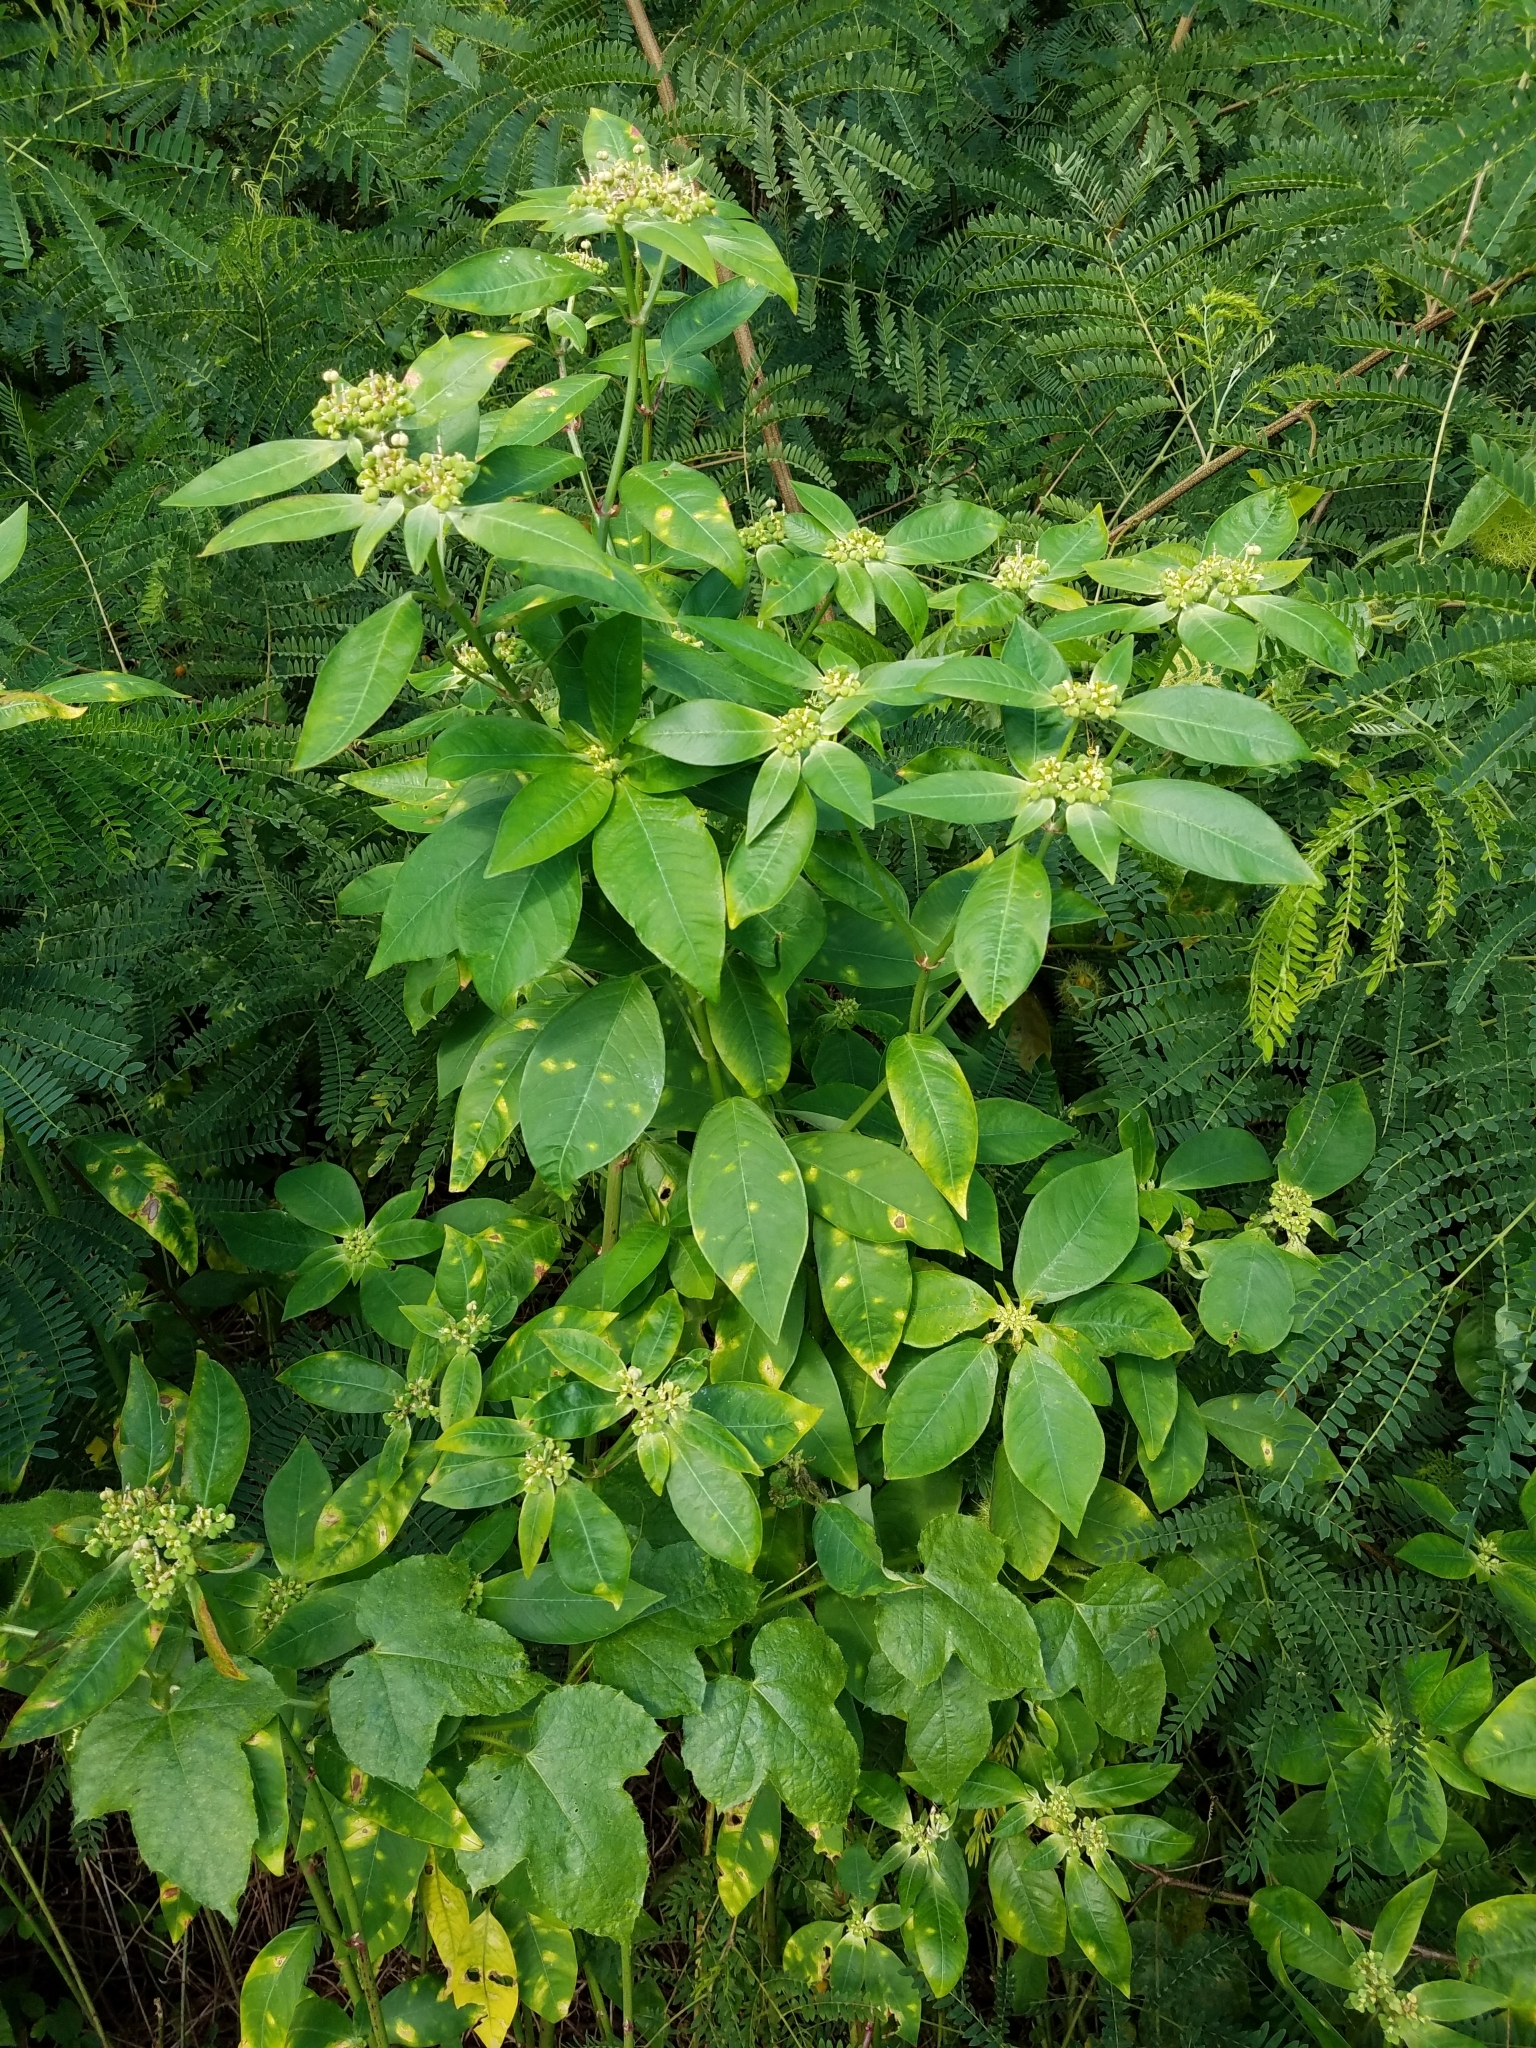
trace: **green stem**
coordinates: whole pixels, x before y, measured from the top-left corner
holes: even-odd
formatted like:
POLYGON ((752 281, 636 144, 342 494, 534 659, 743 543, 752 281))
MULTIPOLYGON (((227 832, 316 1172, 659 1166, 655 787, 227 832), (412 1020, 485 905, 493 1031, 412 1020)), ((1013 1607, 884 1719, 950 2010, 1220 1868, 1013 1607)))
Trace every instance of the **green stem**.
POLYGON ((703 999, 681 983, 686 1004, 706 1067, 713 1101, 718 1103, 726 1099, 727 1091, 724 1075, 712 1038, 703 999))
POLYGON ((16 1844, 4 1820, 0 1818, 0 1839, 20 1874, 57 1948, 57 1956, 50 1955, 64 1980, 73 1988, 81 2009, 104 2048, 108 2048, 108 2037, 84 1983, 83 1977, 42 1890, 16 1844))
MULTIPOLYGON (((889 1081, 883 1077, 837 1128, 840 1132, 854 1130, 867 1113, 881 1101, 889 1091, 889 1081)), ((944 1005, 925 1028, 931 1033, 936 1031, 958 1004, 965 992, 963 984, 959 984, 944 1005)))
POLYGON ((33 1181, 45 1211, 51 1219, 61 1217, 61 1208, 58 1196, 30 1143, 13 1121, 7 1121, 0 1125, 4 1135, 0 1142, 8 1141, 14 1148, 28 1174, 33 1181))
POLYGON ((622 1154, 608 1166, 605 1190, 603 1227, 600 1254, 606 1253, 616 1241, 619 1232, 622 1196, 622 1178, 628 1156, 622 1154))
POLYGON ((634 2038, 633 2015, 633 1985, 632 1946, 629 1939, 620 1941, 622 2004, 622 2037, 625 2048, 630 2048, 634 2038))
POLYGON ((921 968, 914 988, 909 1015, 908 1030, 910 1034, 921 1033, 923 1026, 923 1014, 930 977, 930 969, 921 968))
POLYGON ((583 1972, 598 2023, 601 2037, 606 2042, 612 2042, 614 2038, 605 1998, 597 1982, 592 1965, 584 1955, 582 1959, 583 1972))
POLYGON ((360 1905, 330 1808, 329 1797, 320 1781, 312 1763, 280 1714, 276 1719, 283 1744, 300 1775, 300 1781, 313 1790, 315 1814, 328 1851, 327 1872, 352 1929, 347 1944, 355 1954, 357 1975, 368 2012, 374 2048, 389 2048, 375 1973, 368 1949, 360 1905))
POLYGON ((317 1919, 331 1943, 334 1958, 343 1989, 354 2009, 364 2003, 348 1944, 330 1897, 315 1872, 313 1859, 304 1859, 298 1864, 316 1909, 317 1919))
POLYGON ((630 354, 620 426, 598 515, 597 536, 600 542, 605 540, 609 525, 618 508, 617 492, 627 459, 644 364, 645 346, 645 314, 641 307, 634 266, 627 238, 621 227, 616 237, 620 266, 629 310, 627 316, 631 327, 630 354))
POLYGON ((449 588, 439 546, 435 541, 429 550, 428 565, 439 606, 452 617, 486 663, 488 670, 498 678, 507 689, 517 693, 519 686, 514 675, 500 661, 478 622, 472 618, 449 588))

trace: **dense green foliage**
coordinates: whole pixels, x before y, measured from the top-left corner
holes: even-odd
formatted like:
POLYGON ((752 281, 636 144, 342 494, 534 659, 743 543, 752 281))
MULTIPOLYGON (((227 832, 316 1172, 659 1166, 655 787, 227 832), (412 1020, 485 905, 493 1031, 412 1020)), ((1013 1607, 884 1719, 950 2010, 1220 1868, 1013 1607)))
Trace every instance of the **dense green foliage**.
MULTIPOLYGON (((1530 824, 1536 665, 1535 28, 1518 8, 894 9, 812 4, 672 12, 616 11, 183 7, 151 17, 5 14, 0 951, 0 1567, 13 1770, 0 1910, 104 2044, 135 2030, 64 1921, 57 1871, 93 1868, 119 1814, 159 1889, 133 1952, 221 1957, 245 2048, 566 2038, 1391 2043, 1536 2040, 1536 1484, 1528 1382, 1536 1311, 1536 847, 1530 824)), ((42 2010, 0 1980, 9 2025, 42 2010)))

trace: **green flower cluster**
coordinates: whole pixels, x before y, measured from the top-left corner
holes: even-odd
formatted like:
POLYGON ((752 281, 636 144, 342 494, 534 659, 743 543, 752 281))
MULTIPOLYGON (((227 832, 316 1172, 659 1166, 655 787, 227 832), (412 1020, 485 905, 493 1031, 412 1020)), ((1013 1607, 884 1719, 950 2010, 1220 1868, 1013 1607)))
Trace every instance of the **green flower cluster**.
POLYGON ((1161 593, 1165 602, 1174 610, 1209 601, 1212 597, 1227 598, 1247 595, 1259 589, 1263 579, 1257 544, 1250 544, 1241 556, 1209 555, 1190 568, 1175 567, 1165 571, 1161 579, 1161 593))
POLYGON ((885 538, 864 526, 856 526, 846 533, 835 535, 827 542, 825 558, 838 565, 859 564, 884 560, 886 553, 885 538))
POLYGON ((327 370, 323 377, 330 390, 314 405, 311 417, 316 433, 327 439, 378 436, 392 432, 415 410, 403 381, 385 372, 370 372, 356 384, 345 384, 337 370, 327 370))
POLYGON ((1113 770, 1093 747, 1084 754, 1063 758, 1048 756, 1035 761, 1024 780, 1032 798, 1048 797, 1066 803, 1100 804, 1110 795, 1113 787, 1113 770))
POLYGON ((1109 716, 1119 704, 1121 694, 1117 685, 1104 681, 1074 678, 1052 687, 1051 695, 1055 703, 1072 718, 1101 718, 1109 716))
POLYGON ((173 1499, 160 1488, 152 1486, 101 1492, 102 1515, 83 1547, 92 1557, 127 1556, 134 1589, 147 1607, 159 1612, 170 1605, 179 1589, 197 1574, 194 1546, 226 1535, 235 1527, 234 1518, 220 1507, 207 1507, 173 1499))
POLYGON ((683 225, 716 212, 716 199, 674 170, 655 168, 635 159, 624 159, 600 163, 572 192, 572 206, 584 206, 601 213, 609 226, 619 227, 629 215, 657 216, 683 225))
POLYGON ((992 581, 1000 588, 1011 593, 1026 594, 1033 585, 1047 578, 1049 574, 1048 564, 1040 556, 1016 550, 1011 554, 1000 558, 994 568, 992 581))
POLYGON ((371 505, 382 498, 402 496, 444 511, 460 503, 464 489, 476 472, 476 464, 468 457, 455 452, 427 451, 416 457, 407 454, 407 436, 398 433, 368 449, 358 470, 358 494, 371 505))

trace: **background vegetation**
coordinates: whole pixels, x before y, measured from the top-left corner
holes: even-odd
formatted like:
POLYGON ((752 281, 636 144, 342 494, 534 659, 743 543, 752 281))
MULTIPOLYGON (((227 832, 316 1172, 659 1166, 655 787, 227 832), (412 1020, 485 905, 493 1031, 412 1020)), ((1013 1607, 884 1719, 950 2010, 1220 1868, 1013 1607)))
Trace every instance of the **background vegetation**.
MULTIPOLYGON (((1280 1346, 1232 1352, 1204 1330, 1180 1372, 1198 1400, 1285 1386, 1337 1462, 1324 1489, 1222 1457, 1135 1550, 1169 1603, 1157 1626, 1169 1699, 1155 1729, 1110 1753, 1183 1766, 1157 1811, 1194 1840, 1186 1873, 1139 1873, 1129 1997, 1076 1954, 1039 1971, 977 1899, 967 1971, 922 2024, 967 2040, 1281 2042, 1306 2024, 1242 1920, 1265 1880, 1327 1897, 1332 1917, 1366 1929, 1411 1872, 1438 1872, 1414 1967, 1452 1969, 1465 1910, 1530 1893, 1529 1782, 1440 1780, 1427 1758, 1448 1733, 1414 1691, 1427 1654, 1487 1665, 1491 1700, 1528 1682, 1536 1602, 1519 1503, 1530 1465, 1536 1187, 1531 787, 1536 543, 1536 145, 1530 98, 1536 21, 1520 6, 896 7, 828 1, 655 11, 671 103, 625 9, 232 5, 2 12, 0 511, 28 506, 28 553, 0 596, 7 689, 125 669, 181 693, 0 730, 0 1233, 0 1465, 16 1498, 112 1484, 114 1427, 137 1357, 159 1383, 189 1388, 199 1351, 231 1368, 253 1419, 240 1533, 259 1535, 261 1493, 306 1430, 335 1481, 380 1451, 379 1417, 315 1412, 275 1376, 318 1347, 381 1349, 350 1310, 283 1321, 284 1283, 259 1283, 217 1220, 268 1212, 275 1179, 298 1161, 337 1161, 378 1205, 413 1187, 446 1201, 456 1112, 439 1064, 465 1007, 402 1008, 403 965, 369 980, 375 924, 337 912, 342 890, 410 845, 388 803, 293 762, 313 677, 338 638, 412 582, 387 549, 359 581, 335 541, 204 557, 213 518, 163 508, 168 494, 234 448, 305 433, 324 370, 404 369, 447 324, 412 288, 485 247, 490 218, 523 190, 569 183, 593 104, 632 120, 747 208, 782 248, 799 290, 753 312, 755 356, 715 348, 716 385, 668 387, 659 445, 716 480, 743 528, 796 483, 832 489, 873 526, 949 499, 991 507, 1005 552, 1102 510, 1114 547, 1199 541, 1214 517, 1255 488, 1280 487, 1301 512, 1311 597, 1354 637, 1359 671, 1343 676, 1271 648, 1260 681, 1312 755, 1262 794, 1320 879, 1270 892, 1124 853, 1113 882, 1062 841, 1053 878, 1095 908, 1057 933, 1033 986, 994 1024, 962 1005, 954 1049, 974 1093, 1070 1118, 1080 1150, 1152 1147, 1137 1174, 1212 1123, 1248 1128, 1274 1157, 1295 1109, 1359 1082, 1378 1144, 1331 1204, 1338 1258, 1280 1346), (76 1141, 131 1134, 167 1163, 198 1224, 207 1260, 191 1278, 88 1184, 76 1141), (1341 1761, 1371 1747, 1401 1836, 1392 1855, 1351 1829, 1341 1761), (1438 1579, 1396 1556, 1439 1513, 1485 1544, 1438 1579), (1306 1727, 1336 1743, 1306 1761, 1302 1814, 1288 1737, 1306 1727)), ((7 1753, 3 2027, 74 2048, 91 1994, 113 2040, 233 2039, 246 1966, 310 1904, 293 1860, 251 1883, 234 1924, 163 1901, 124 1817, 77 1818, 53 1741, 7 1753)), ((836 2012, 779 1966, 791 1927, 843 1917, 852 1891, 787 1822, 779 1874, 738 1922, 719 1909, 708 1814, 671 1738, 632 1780, 655 1874, 633 2014, 688 2039, 863 2036, 862 2006, 836 2012)), ((907 903, 1000 835, 900 816, 867 837, 907 903)), ((859 1084, 880 1073, 876 1039, 845 1011, 837 1033, 797 1020, 795 1082, 859 1084)), ((1001 766, 999 730, 961 705, 886 735, 890 771, 941 745, 1001 766)), ((809 1568, 813 1501, 766 1496, 765 1594, 809 1568)), ((590 1939, 565 2034, 605 2034, 621 2002, 617 1945, 590 1939)), ((1515 2043, 1536 2027, 1529 1918, 1516 1919, 1515 2007, 1462 2022, 1473 2038, 1515 2043)), ((602 1189, 575 1201, 542 1308, 602 1239, 602 1189)), ((988 1167, 1009 1262, 1038 1165, 988 1167)), ((997 624, 954 611, 922 651, 965 654, 994 644, 997 624)), ((18 1516, 4 1526, 16 1628, 36 1547, 18 1516)), ((995 1425, 959 1467, 967 1507, 990 1503, 995 1425)), ((531 1178, 516 1145, 475 1191, 510 1198, 531 1178)), ((879 646, 844 638, 855 666, 908 651, 882 613, 879 646)), ((1107 1468, 1144 1493, 1126 1418, 1107 1468)), ((457 1533, 424 1509, 411 1543, 426 1555, 457 1533)), ((1193 1328, 1198 1276, 1176 1266, 1167 1288, 1193 1328)), ((1109 1558, 1058 1552, 1056 1593, 1109 1558)), ((1335 2000, 1323 2024, 1369 2040, 1370 2019, 1335 2000)), ((508 401, 550 371, 532 353, 500 386, 508 401)), ((1005 1584, 1042 1591, 1011 1551, 1005 1584)), ((1020 1763, 1011 1723, 989 1762, 1020 1763)))

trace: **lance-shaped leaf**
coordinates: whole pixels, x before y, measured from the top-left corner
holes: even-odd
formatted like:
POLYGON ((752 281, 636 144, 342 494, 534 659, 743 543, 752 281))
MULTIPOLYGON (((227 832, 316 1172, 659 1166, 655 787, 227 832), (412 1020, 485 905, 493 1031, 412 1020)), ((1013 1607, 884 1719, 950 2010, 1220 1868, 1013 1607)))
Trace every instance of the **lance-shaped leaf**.
POLYGON ((1289 721, 1270 705, 1237 692, 1195 684, 1176 684, 1140 693, 1119 706, 1113 715, 1116 722, 1154 745, 1199 761, 1248 767, 1275 767, 1307 757, 1307 745, 1289 721))
POLYGON ((745 556, 727 504, 717 485, 699 471, 681 463, 648 463, 627 470, 620 487, 621 503, 666 547, 720 571, 733 583, 741 584, 745 575, 745 556))
POLYGON ((1041 965, 1049 937, 1050 883, 1040 863, 1016 844, 979 873, 960 910, 951 953, 967 993, 990 1025, 1029 987, 1041 965))
POLYGON ((231 1373, 214 1361, 199 1353, 195 1365, 193 1385, 184 1423, 181 1491, 188 1499, 206 1506, 226 1508, 244 1471, 250 1439, 250 1421, 245 1399, 231 1373))
POLYGON ((638 975, 600 984, 561 1010, 541 1032, 520 1080, 519 1113, 530 1159, 551 1187, 567 1196, 583 1174, 608 1165, 645 1129, 655 1112, 665 1080, 666 1049, 654 999, 638 975))
POLYGON ((962 1217, 966 1214, 966 1193, 976 1159, 978 1137, 976 1107, 970 1086, 953 1054, 936 1039, 922 1034, 904 1034, 891 1041, 886 1054, 886 1074, 892 1098, 907 1144, 928 1176, 962 1217))
POLYGON ((371 728, 399 694, 420 650, 423 633, 423 617, 413 597, 405 594, 348 630, 327 656, 316 677, 294 759, 295 770, 312 768, 327 760, 371 728))
POLYGON ((1004 1412, 1004 1444, 1010 1465, 1022 1485, 1076 1534, 1103 1469, 1105 1450, 1103 1432, 1092 1406, 1063 1368, 1034 1345, 1023 1346, 1010 1374, 1004 1412))
POLYGON ((1317 878, 1283 831, 1262 809, 1234 791, 1203 782, 1146 779, 1119 784, 1103 806, 1113 821, 1132 843, 1182 869, 1217 878, 1252 885, 1313 884, 1317 878))
POLYGON ((63 1149, 91 1187, 120 1213, 138 1225, 167 1250, 188 1273, 195 1272, 199 1255, 196 1221, 169 1165, 147 1146, 132 1138, 91 1136, 74 1139, 63 1149))
POLYGON ((724 946, 725 901, 719 854, 701 814, 685 797, 650 797, 619 784, 610 810, 593 841, 593 872, 605 896, 634 929, 644 944, 695 990, 717 1001, 724 946))
POLYGON ((991 1416, 997 1377, 996 1353, 989 1344, 970 1339, 930 1353, 905 1372, 891 1399, 882 1439, 883 1468, 887 1479, 914 1478, 949 1467, 979 1439, 991 1416))
POLYGON ((440 1721, 447 1714, 504 1714, 536 1691, 521 1644, 496 1623, 463 1613, 472 1580, 468 1568, 445 1557, 416 1557, 387 1568, 369 1580, 357 1603, 357 1626, 374 1641, 372 1650, 351 1660, 330 1685, 330 1706, 337 1737, 349 1759, 364 1771, 409 1789, 418 1784, 429 1762, 440 1721))
POLYGON ((695 1238, 708 1262, 771 1340, 777 1338, 806 1247, 808 1227, 805 1190, 796 1161, 766 1114, 754 1104, 736 1097, 713 1107, 698 1133, 689 1170, 689 1213, 695 1238))
POLYGON ((495 1883, 522 1862, 534 1894, 567 1925, 615 1939, 628 1939, 641 1903, 650 1867, 645 1832, 623 1781, 644 1770, 662 1737, 651 1717, 621 1694, 597 1683, 555 1688, 541 1700, 533 1718, 532 1740, 522 1755, 487 1757, 473 1764, 458 1786, 458 1801, 484 1842, 483 1850, 459 1853, 462 1867, 477 1887, 495 1883))
POLYGON ((290 490, 337 464, 346 450, 343 442, 327 440, 278 440, 259 444, 232 454, 190 480, 162 501, 167 508, 220 507, 256 500, 290 490))
POLYGON ((1134 1248, 1140 1228, 1135 1171, 1130 1153, 1125 1152, 1070 1168, 1056 1176, 1036 1196, 1027 1210, 1014 1260, 1013 1279, 1021 1296, 1057 1300, 1092 1288, 1115 1272, 1134 1248))

